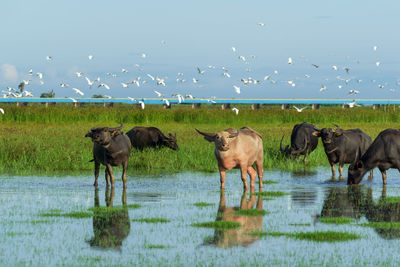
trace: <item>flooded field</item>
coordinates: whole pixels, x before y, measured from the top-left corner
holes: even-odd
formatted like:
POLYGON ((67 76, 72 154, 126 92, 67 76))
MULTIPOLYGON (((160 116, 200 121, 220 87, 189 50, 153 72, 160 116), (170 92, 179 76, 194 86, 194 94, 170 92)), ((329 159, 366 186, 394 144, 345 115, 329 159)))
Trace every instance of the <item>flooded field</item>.
POLYGON ((123 192, 121 180, 117 180, 115 190, 107 190, 102 179, 97 191, 92 185, 93 175, 78 177, 0 177, 0 266, 24 265, 35 266, 59 265, 88 266, 93 265, 110 266, 121 265, 128 266, 137 265, 141 266, 170 265, 200 266, 299 265, 327 265, 331 266, 354 265, 396 265, 400 260, 398 249, 400 245, 400 176, 397 171, 388 171, 388 186, 384 188, 378 171, 373 181, 364 180, 361 186, 347 187, 346 181, 331 181, 328 168, 309 173, 264 172, 264 192, 253 194, 249 192, 243 194, 241 180, 238 172, 229 172, 224 193, 219 191, 219 174, 185 173, 170 176, 150 177, 128 177, 128 188, 123 192))

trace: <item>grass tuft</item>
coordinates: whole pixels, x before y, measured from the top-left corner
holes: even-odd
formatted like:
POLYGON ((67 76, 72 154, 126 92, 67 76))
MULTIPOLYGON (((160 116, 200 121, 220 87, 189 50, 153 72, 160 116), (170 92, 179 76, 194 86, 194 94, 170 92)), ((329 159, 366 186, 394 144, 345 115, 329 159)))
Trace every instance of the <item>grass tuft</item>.
POLYGON ((292 226, 311 226, 311 223, 290 223, 287 225, 292 226))
POLYGON ((45 217, 60 217, 79 218, 77 219, 84 218, 88 218, 93 217, 93 213, 90 211, 76 211, 67 213, 63 213, 59 210, 50 210, 50 211, 38 214, 40 215, 38 216, 45 217))
POLYGON ((367 227, 377 228, 382 229, 400 229, 400 222, 369 222, 371 223, 366 223, 360 224, 360 226, 367 227))
POLYGON ((194 206, 199 207, 215 206, 214 205, 213 203, 202 202, 198 202, 194 204, 194 206))
POLYGON ((259 237, 267 236, 278 237, 284 236, 295 239, 300 240, 304 240, 318 242, 341 242, 354 240, 362 238, 359 235, 351 233, 342 232, 326 231, 325 232, 319 231, 314 232, 304 232, 294 233, 272 232, 253 232, 252 235, 259 237))
POLYGON ((151 249, 162 249, 167 248, 163 245, 160 245, 150 244, 146 246, 146 248, 151 249))
POLYGON ((225 230, 234 229, 240 227, 241 225, 240 223, 231 221, 211 221, 213 222, 208 222, 192 224, 192 226, 197 227, 213 228, 219 230, 225 230))
POLYGON ((286 195, 290 194, 289 193, 278 191, 262 191, 264 192, 259 192, 251 193, 254 195, 266 197, 280 197, 286 195))
POLYGON ((349 224, 354 222, 354 219, 347 217, 321 217, 319 221, 322 223, 329 224, 334 224, 338 225, 343 224, 349 224))
POLYGON ((236 211, 235 212, 236 215, 245 216, 263 216, 269 213, 265 210, 261 209, 262 210, 254 209, 241 209, 236 211))
POLYGON ((269 180, 263 180, 263 182, 261 183, 266 184, 277 184, 280 182, 269 180))
POLYGON ((150 223, 167 223, 171 221, 165 218, 140 218, 138 219, 132 219, 133 222, 150 223))

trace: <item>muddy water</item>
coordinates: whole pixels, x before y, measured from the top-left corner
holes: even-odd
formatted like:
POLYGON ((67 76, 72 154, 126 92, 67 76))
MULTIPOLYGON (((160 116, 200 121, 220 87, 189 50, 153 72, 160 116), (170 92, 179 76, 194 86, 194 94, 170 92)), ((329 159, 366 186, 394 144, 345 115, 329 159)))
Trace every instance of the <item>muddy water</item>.
POLYGON ((0 266, 24 265, 35 266, 60 265, 87 266, 134 265, 152 266, 157 265, 217 265, 221 266, 262 265, 395 265, 399 262, 400 230, 363 227, 361 223, 387 221, 400 221, 400 204, 380 205, 382 197, 400 196, 400 175, 393 171, 388 172, 388 185, 385 189, 378 173, 373 181, 364 181, 362 186, 351 189, 346 186, 345 181, 330 181, 329 169, 320 169, 315 172, 286 173, 282 172, 265 172, 263 180, 272 180, 280 183, 265 185, 264 191, 280 191, 288 194, 269 200, 243 193, 241 181, 237 172, 228 173, 225 192, 219 192, 219 174, 182 173, 177 175, 154 177, 129 177, 127 190, 123 192, 121 180, 117 181, 115 191, 107 190, 102 182, 97 192, 92 185, 92 176, 76 177, 0 177, 0 266), (249 234, 254 231, 291 233, 296 232, 325 231, 331 230, 360 234, 361 240, 331 243, 295 240, 287 237, 256 237, 249 234), (240 223, 242 227, 226 230, 192 227, 193 223, 231 221, 240 223), (325 224, 319 221, 324 217, 342 217, 354 218, 354 223, 341 225, 325 224), (246 216, 235 213, 239 208, 266 210, 266 215, 246 216), (139 221, 145 218, 165 219, 165 223, 148 223, 139 221), (83 218, 67 217, 73 212, 82 212, 89 215, 83 218), (194 206, 200 201, 211 204, 204 207, 194 206), (140 204, 140 208, 132 208, 131 204, 140 204))

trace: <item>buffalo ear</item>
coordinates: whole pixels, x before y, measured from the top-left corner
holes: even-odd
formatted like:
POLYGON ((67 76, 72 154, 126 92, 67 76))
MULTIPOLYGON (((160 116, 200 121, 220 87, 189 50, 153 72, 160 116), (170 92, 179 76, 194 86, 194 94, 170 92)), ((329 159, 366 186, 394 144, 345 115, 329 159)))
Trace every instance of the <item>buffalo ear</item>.
POLYGON ((360 160, 356 162, 355 166, 357 169, 361 169, 363 166, 363 162, 360 160))
POLYGON ((89 132, 84 136, 87 137, 92 137, 92 132, 91 131, 89 132))
POLYGON ((202 132, 197 129, 195 129, 198 133, 204 136, 204 139, 210 142, 214 142, 217 135, 216 133, 208 133, 202 132))
POLYGON ((320 137, 321 135, 319 131, 315 131, 311 134, 314 136, 320 137))
POLYGON ((335 136, 337 137, 343 134, 342 131, 338 130, 337 129, 334 133, 335 136))
POLYGON ((112 137, 116 136, 123 133, 119 130, 112 130, 114 131, 110 131, 110 133, 112 137))

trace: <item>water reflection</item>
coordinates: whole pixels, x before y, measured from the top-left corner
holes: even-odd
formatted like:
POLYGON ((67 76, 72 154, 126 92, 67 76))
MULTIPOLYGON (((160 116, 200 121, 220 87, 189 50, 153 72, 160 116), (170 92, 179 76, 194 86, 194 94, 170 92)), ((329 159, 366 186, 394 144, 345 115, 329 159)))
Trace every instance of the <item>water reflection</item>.
POLYGON ((318 193, 317 189, 313 188, 305 188, 297 187, 292 190, 291 189, 290 196, 292 201, 294 205, 301 207, 304 207, 314 205, 317 200, 318 194, 318 193))
POLYGON ((94 237, 88 241, 92 247, 105 248, 120 248, 124 239, 130 234, 130 220, 127 206, 126 205, 126 188, 123 189, 122 200, 122 207, 113 207, 113 202, 115 194, 114 189, 106 187, 105 196, 106 207, 100 207, 98 188, 95 188, 93 216, 93 227, 94 237))
MULTIPOLYGON (((386 186, 383 185, 381 197, 376 201, 373 200, 372 189, 361 186, 351 186, 339 188, 337 187, 330 188, 326 198, 321 212, 320 217, 348 217, 358 219, 364 216, 371 223, 400 223, 400 203, 397 198, 394 200, 390 200, 386 195, 386 186)), ((400 238, 400 229, 390 226, 390 224, 372 224, 374 229, 383 239, 396 239, 400 238)))
MULTIPOLYGON (((252 232, 258 231, 262 231, 263 215, 251 216, 237 214, 237 211, 247 209, 253 209, 262 210, 263 204, 262 197, 258 196, 257 201, 255 195, 251 194, 249 200, 247 197, 247 192, 244 191, 241 198, 240 207, 227 207, 226 204, 225 193, 223 189, 220 194, 220 201, 216 221, 226 221, 237 222, 241 224, 239 228, 224 230, 215 230, 213 239, 208 243, 220 247, 225 247, 242 246, 246 247, 259 240, 259 238, 251 235, 252 232)), ((251 193, 255 193, 253 189, 251 193)))

